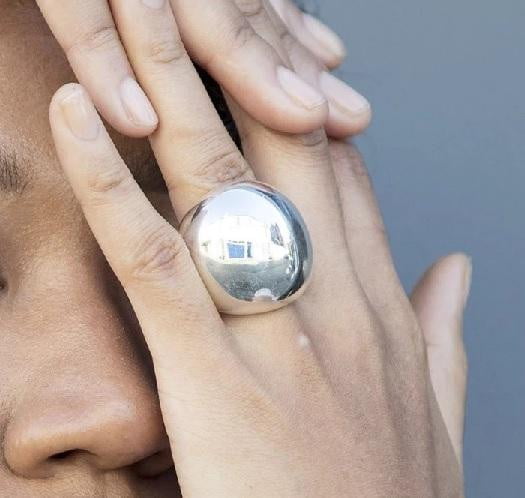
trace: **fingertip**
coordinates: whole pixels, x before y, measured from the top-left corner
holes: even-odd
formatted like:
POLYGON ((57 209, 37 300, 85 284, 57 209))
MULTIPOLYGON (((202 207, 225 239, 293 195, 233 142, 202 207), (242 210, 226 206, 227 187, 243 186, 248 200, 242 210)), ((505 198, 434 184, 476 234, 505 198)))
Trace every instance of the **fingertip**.
POLYGON ((55 140, 59 146, 59 138, 58 131, 67 128, 72 135, 78 140, 88 142, 92 142, 98 138, 101 126, 101 120, 88 94, 81 85, 74 83, 69 83, 59 88, 53 97, 50 107, 50 120, 51 126, 54 132, 55 140))
POLYGON ((370 124, 372 117, 372 111, 370 103, 366 98, 342 80, 325 71, 320 74, 319 79, 320 88, 326 97, 329 103, 329 114, 328 127, 329 135, 335 138, 342 138, 356 135, 365 131, 370 124))
POLYGON ((466 302, 470 292, 473 266, 471 257, 465 253, 461 252, 455 252, 440 258, 433 264, 427 272, 424 277, 429 279, 434 278, 437 286, 437 283, 456 282, 462 298, 463 306, 466 302))
POLYGON ((121 81, 119 88, 119 95, 123 110, 127 119, 117 131, 136 138, 140 138, 151 135, 157 127, 159 122, 158 116, 146 94, 142 88, 134 78, 128 76, 121 81))
POLYGON ((307 34, 313 38, 307 41, 304 37, 303 41, 310 49, 329 69, 333 69, 341 65, 347 55, 346 47, 343 41, 339 35, 325 24, 315 17, 305 12, 302 16, 302 21, 303 25, 306 29, 307 34))
POLYGON ((468 362, 462 335, 464 306, 469 292, 472 267, 470 257, 463 253, 453 253, 438 260, 429 268, 418 284, 412 296, 412 302, 421 326, 427 350, 428 364, 434 391, 458 461, 462 466, 462 455, 468 362))
POLYGON ((472 266, 470 257, 463 253, 453 253, 438 260, 427 270, 415 288, 411 298, 415 311, 420 321, 426 340, 433 344, 443 343, 448 338, 456 339, 461 336, 464 310, 469 296, 471 284, 472 266))
POLYGON ((146 138, 152 135, 158 127, 158 120, 156 112, 154 115, 154 119, 151 120, 149 124, 141 124, 131 120, 124 109, 122 108, 115 111, 109 110, 107 105, 99 104, 96 101, 95 104, 101 115, 108 124, 117 132, 128 137, 137 139, 146 138))
POLYGON ((341 112, 336 106, 329 104, 329 114, 326 126, 327 135, 335 139, 344 139, 362 134, 369 128, 373 116, 371 108, 370 106, 362 112, 355 115, 341 112))
POLYGON ((58 88, 54 94, 51 100, 50 107, 50 113, 54 115, 59 108, 62 102, 66 99, 80 92, 81 93, 85 92, 84 88, 78 83, 70 82, 72 83, 67 83, 58 88))
POLYGON ((266 117, 268 121, 266 124, 279 131, 291 133, 308 133, 322 127, 326 124, 329 114, 329 105, 327 99, 324 94, 307 82, 295 72, 283 66, 278 66, 276 72, 277 78, 280 88, 284 91, 286 98, 282 102, 280 111, 268 113, 266 117))

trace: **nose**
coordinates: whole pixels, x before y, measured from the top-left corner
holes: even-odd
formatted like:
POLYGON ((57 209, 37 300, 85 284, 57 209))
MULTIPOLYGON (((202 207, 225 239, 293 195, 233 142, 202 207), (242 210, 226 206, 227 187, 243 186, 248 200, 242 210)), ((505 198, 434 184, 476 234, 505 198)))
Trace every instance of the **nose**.
POLYGON ((60 392, 56 383, 46 392, 40 391, 35 399, 35 394, 18 406, 16 416, 8 427, 4 444, 5 457, 9 467, 15 474, 28 478, 45 478, 58 475, 71 468, 72 464, 82 464, 102 470, 117 470, 137 464, 149 476, 160 474, 172 466, 168 443, 156 403, 149 393, 135 387, 132 393, 125 386, 101 381, 92 386, 80 383, 78 379, 62 379, 60 392))
POLYGON ((157 476, 173 466, 146 348, 140 341, 140 331, 133 329, 125 315, 98 284, 79 277, 78 271, 73 282, 63 282, 63 293, 57 285, 52 293, 43 288, 42 295, 35 289, 24 313, 27 330, 20 331, 21 340, 27 340, 24 363, 29 370, 23 374, 24 383, 17 388, 17 398, 12 404, 3 439, 4 458, 11 471, 20 477, 35 478, 64 477, 82 468, 90 476, 94 470, 107 471, 126 469, 147 477, 157 476), (79 281, 84 285, 77 291, 79 281))

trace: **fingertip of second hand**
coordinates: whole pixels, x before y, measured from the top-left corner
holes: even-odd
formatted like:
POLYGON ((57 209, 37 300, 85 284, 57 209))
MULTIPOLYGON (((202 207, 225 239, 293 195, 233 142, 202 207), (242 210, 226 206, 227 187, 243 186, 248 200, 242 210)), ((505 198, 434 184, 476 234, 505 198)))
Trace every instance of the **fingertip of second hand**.
POLYGON ((152 105, 145 92, 134 78, 130 77, 126 77, 121 83, 119 89, 120 99, 128 120, 134 128, 144 132, 144 134, 153 132, 158 125, 159 121, 157 114, 152 105))
POLYGON ((56 97, 58 105, 65 123, 73 135, 78 139, 84 141, 93 141, 97 139, 100 131, 101 121, 95 108, 83 87, 77 84, 71 84, 63 87, 58 91, 56 97))
POLYGON ((301 78, 297 73, 283 66, 279 66, 277 69, 277 78, 282 89, 294 103, 309 111, 315 111, 322 108, 327 105, 327 98, 320 92, 301 78))

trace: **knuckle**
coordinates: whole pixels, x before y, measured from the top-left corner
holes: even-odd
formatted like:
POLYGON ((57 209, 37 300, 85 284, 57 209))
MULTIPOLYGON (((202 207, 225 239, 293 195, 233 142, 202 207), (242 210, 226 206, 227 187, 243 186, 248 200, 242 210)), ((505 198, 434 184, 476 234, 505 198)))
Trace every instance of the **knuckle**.
POLYGON ((247 163, 241 157, 239 152, 234 150, 223 150, 217 149, 215 150, 210 150, 209 153, 197 167, 194 172, 194 176, 208 184, 214 185, 234 182, 246 178, 248 171, 247 163))
POLYGON ((290 147, 287 147, 289 154, 293 157, 302 159, 303 168, 310 166, 317 168, 321 165, 329 165, 328 144, 327 137, 323 130, 316 130, 316 131, 306 134, 288 137, 290 147))
POLYGON ((140 282, 149 281, 165 281, 173 278, 178 270, 178 260, 188 254, 188 250, 181 236, 166 223, 160 223, 160 225, 150 230, 137 245, 133 252, 127 273, 127 281, 136 281, 140 282))
POLYGON ((368 190, 373 191, 373 183, 363 158, 358 150, 354 145, 341 142, 334 141, 329 144, 330 153, 334 166, 340 170, 348 172, 350 181, 355 181, 360 185, 364 187, 368 190))
MULTIPOLYGON (((192 140, 190 155, 194 158, 194 164, 184 180, 184 182, 207 191, 221 185, 227 184, 246 179, 252 179, 251 172, 247 163, 238 149, 229 141, 225 141, 223 136, 213 133, 212 135, 208 134, 203 134, 202 138, 196 140, 192 140)), ((171 191, 171 185, 167 186, 171 191)))
POLYGON ((87 178, 86 187, 89 194, 89 202, 92 204, 101 204, 109 202, 117 196, 125 196, 129 194, 133 187, 134 180, 129 171, 125 168, 115 166, 105 169, 101 169, 95 172, 87 178))
POLYGON ((355 177, 360 179, 365 182, 371 187, 372 185, 368 170, 362 157, 356 147, 352 145, 348 145, 347 148, 349 160, 350 168, 351 171, 355 177))
POLYGON ((187 56, 187 52, 181 39, 173 33, 168 33, 163 36, 159 36, 150 40, 147 45, 145 51, 145 56, 147 60, 154 64, 163 65, 170 65, 186 58, 187 56))
POLYGON ((327 151, 328 143, 326 135, 323 130, 319 130, 306 134, 300 135, 298 138, 301 146, 307 150, 307 154, 311 154, 326 156, 327 151))
POLYGON ((283 24, 279 26, 278 31, 279 40, 284 48, 288 53, 293 53, 294 49, 295 51, 299 45, 294 36, 290 32, 287 26, 283 22, 283 24))
POLYGON ((103 51, 117 47, 119 43, 119 36, 114 25, 102 25, 86 32, 78 36, 70 45, 66 47, 66 54, 71 55, 75 52, 103 51))
MULTIPOLYGON (((268 133, 268 142, 280 152, 283 157, 283 164, 303 169, 304 170, 325 171, 331 167, 330 156, 328 150, 328 140, 324 130, 317 130, 310 133, 297 135, 268 133)), ((247 133, 243 129, 242 138, 248 148, 257 139, 254 134, 247 133)))
POLYGON ((239 9, 244 15, 247 18, 256 18, 266 13, 265 7, 262 0, 235 0, 236 4, 239 9))
POLYGON ((246 18, 241 18, 238 23, 235 23, 230 36, 230 47, 233 52, 241 50, 245 48, 254 42, 258 37, 258 36, 247 20, 246 18))

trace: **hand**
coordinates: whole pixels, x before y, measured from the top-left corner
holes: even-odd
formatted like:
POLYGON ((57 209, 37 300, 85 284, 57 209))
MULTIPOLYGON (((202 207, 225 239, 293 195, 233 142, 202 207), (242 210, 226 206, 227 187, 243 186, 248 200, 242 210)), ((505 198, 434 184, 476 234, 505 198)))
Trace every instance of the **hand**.
POLYGON ((101 113, 112 126, 123 134, 136 137, 149 135, 156 129, 159 109, 153 99, 151 88, 137 83, 136 76, 142 83, 151 67, 136 66, 136 56, 160 65, 177 64, 182 72, 192 73, 189 56, 212 75, 240 106, 262 123, 276 130, 293 133, 309 132, 326 125, 329 133, 339 137, 359 133, 367 127, 370 120, 370 107, 365 99, 326 71, 324 67, 335 68, 344 58, 344 46, 337 36, 313 17, 303 14, 287 0, 274 1, 290 28, 281 22, 271 6, 264 0, 204 0, 171 0, 171 9, 168 0, 143 0, 141 8, 129 7, 128 0, 71 0, 63 2, 52 0, 36 0, 67 56, 79 80, 87 89, 101 113), (288 53, 273 46, 257 33, 260 22, 265 22, 268 32, 275 41, 282 36, 287 45, 298 45, 293 35, 319 56, 321 62, 307 68, 305 78, 301 78, 293 71, 288 53), (150 19, 169 11, 175 13, 176 21, 164 27, 169 32, 150 32, 139 40, 135 36, 150 19), (139 9, 141 17, 132 17, 139 9))
MULTIPOLYGON (((397 279, 370 185, 355 152, 343 144, 329 144, 321 131, 305 136, 282 135, 264 127, 234 104, 232 108, 243 140, 244 157, 235 149, 205 94, 182 93, 193 83, 180 77, 177 64, 157 65, 136 56, 136 66, 151 64, 141 83, 151 89, 152 99, 159 104, 161 126, 152 137, 152 145, 170 192, 173 210, 179 219, 211 189, 231 180, 257 178, 278 187, 297 204, 310 228, 317 255, 312 287, 297 303, 275 313, 241 318, 219 316, 198 276, 184 244, 176 230, 158 214, 119 157, 84 90, 73 84, 58 91, 49 112, 59 157, 94 234, 133 305, 153 357, 163 414, 183 494, 192 496, 461 496, 462 477, 453 448, 460 449, 457 430, 461 423, 462 398, 440 398, 441 414, 431 383, 424 334, 433 339, 431 350, 440 353, 453 377, 465 381, 459 332, 461 312, 467 291, 467 260, 455 255, 438 264, 418 289, 414 300, 426 329, 422 332, 412 308, 397 279), (176 82, 178 87, 161 85, 165 80, 176 82), (449 435, 442 419, 449 420, 449 435)), ((152 17, 135 33, 138 42, 152 30, 160 33, 169 16, 152 17)), ((442 393, 443 381, 434 369, 435 390, 442 393)), ((131 11, 140 4, 129 2, 131 11)))

